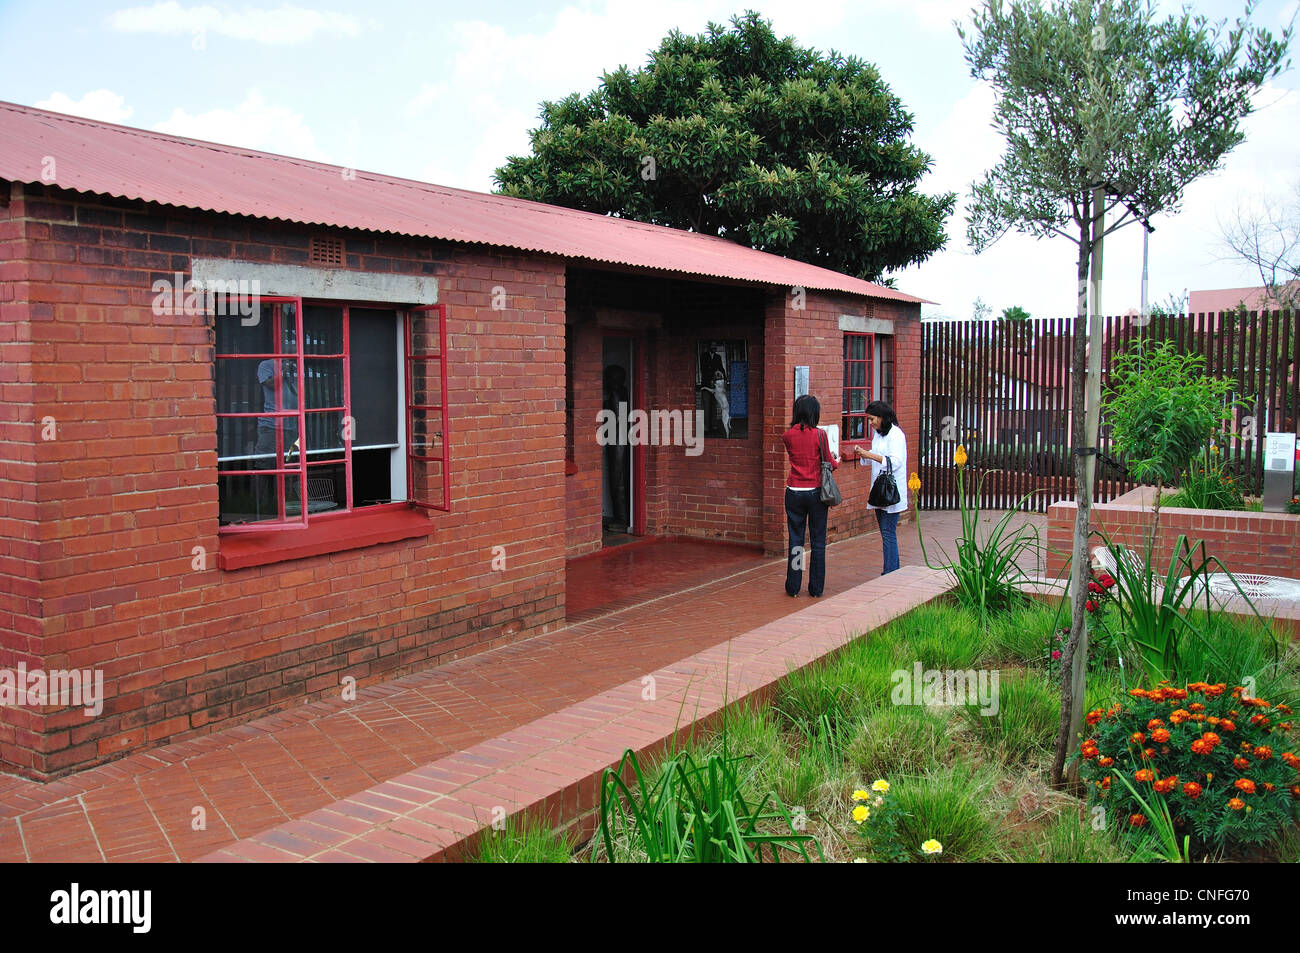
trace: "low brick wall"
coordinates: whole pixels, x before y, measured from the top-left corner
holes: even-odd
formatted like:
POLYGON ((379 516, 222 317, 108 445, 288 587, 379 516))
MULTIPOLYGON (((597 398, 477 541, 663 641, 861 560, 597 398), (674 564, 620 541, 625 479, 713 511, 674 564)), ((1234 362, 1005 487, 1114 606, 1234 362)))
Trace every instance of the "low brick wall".
MULTIPOLYGON (((1179 535, 1184 533, 1190 541, 1203 540, 1210 555, 1217 556, 1232 573, 1251 573, 1300 578, 1300 515, 1161 507, 1156 548, 1157 563, 1167 565, 1179 535)), ((1145 534, 1150 525, 1153 488, 1143 487, 1127 493, 1111 503, 1093 505, 1092 525, 1118 543, 1136 547, 1144 544, 1145 534)), ((1051 504, 1048 511, 1047 575, 1052 576, 1064 569, 1069 556, 1076 512, 1076 503, 1062 501, 1051 504)))

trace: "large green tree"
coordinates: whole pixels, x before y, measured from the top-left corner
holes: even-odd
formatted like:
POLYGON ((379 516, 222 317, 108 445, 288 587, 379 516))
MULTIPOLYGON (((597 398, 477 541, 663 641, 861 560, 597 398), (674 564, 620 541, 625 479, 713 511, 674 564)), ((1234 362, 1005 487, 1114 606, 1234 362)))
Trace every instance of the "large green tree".
POLYGON ((1062 718, 1053 768, 1054 781, 1062 781, 1066 752, 1082 728, 1087 638, 1085 603, 1097 421, 1097 377, 1086 358, 1091 288, 1095 373, 1100 359, 1100 245, 1105 235, 1124 225, 1177 209, 1187 184, 1218 167, 1224 156, 1244 139, 1240 122, 1251 112, 1254 93, 1281 70, 1291 31, 1278 37, 1249 25, 1250 6, 1233 27, 1211 23, 1187 10, 1158 21, 1153 0, 1054 0, 1050 2, 988 0, 974 11, 970 33, 959 26, 972 75, 990 82, 997 96, 994 121, 1008 143, 1002 161, 973 186, 967 238, 978 253, 1012 229, 1041 238, 1060 235, 1076 243, 1078 316, 1072 350, 1072 439, 1074 444, 1077 507, 1071 592, 1072 628, 1065 655, 1068 664, 1062 684, 1062 718))
POLYGON ((891 270, 924 261, 946 243, 944 223, 954 207, 954 194, 931 196, 917 191, 918 182, 932 164, 929 156, 908 142, 913 120, 873 66, 854 57, 820 53, 779 37, 757 13, 734 17, 729 28, 712 23, 698 37, 672 31, 641 69, 620 68, 604 75, 596 91, 542 104, 541 126, 530 133, 532 155, 510 157, 494 176, 505 194, 725 237, 744 244, 872 280, 891 270))

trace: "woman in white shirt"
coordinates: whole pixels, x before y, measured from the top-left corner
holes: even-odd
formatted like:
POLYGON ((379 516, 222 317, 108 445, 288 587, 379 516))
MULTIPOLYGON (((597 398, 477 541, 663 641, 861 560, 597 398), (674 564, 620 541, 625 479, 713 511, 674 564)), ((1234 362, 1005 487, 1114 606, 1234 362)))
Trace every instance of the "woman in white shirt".
POLYGON ((905 436, 891 407, 883 401, 872 401, 866 408, 867 419, 875 433, 870 451, 857 447, 858 457, 872 461, 870 486, 874 484, 888 460, 899 492, 899 502, 887 508, 868 507, 875 510, 881 535, 883 551, 883 575, 899 569, 899 554, 897 540, 897 528, 902 514, 908 508, 906 484, 907 449, 905 436))

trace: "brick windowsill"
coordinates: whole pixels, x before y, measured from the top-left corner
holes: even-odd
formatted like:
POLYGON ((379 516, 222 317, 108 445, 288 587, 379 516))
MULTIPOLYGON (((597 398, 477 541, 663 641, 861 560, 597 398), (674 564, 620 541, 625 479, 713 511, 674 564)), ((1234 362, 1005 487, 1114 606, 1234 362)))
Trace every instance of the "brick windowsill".
POLYGON ((232 534, 221 538, 218 566, 223 570, 233 570, 361 548, 379 544, 427 536, 433 531, 434 524, 421 510, 407 507, 387 507, 373 512, 363 512, 316 520, 303 530, 232 534))

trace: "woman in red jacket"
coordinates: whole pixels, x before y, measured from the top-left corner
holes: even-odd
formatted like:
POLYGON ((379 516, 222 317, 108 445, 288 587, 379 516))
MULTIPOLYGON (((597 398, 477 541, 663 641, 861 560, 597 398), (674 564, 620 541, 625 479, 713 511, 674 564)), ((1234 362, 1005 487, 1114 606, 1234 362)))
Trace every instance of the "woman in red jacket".
POLYGON ((820 403, 809 394, 795 400, 791 426, 782 437, 791 464, 787 481, 785 504, 789 529, 789 547, 785 588, 787 595, 796 597, 801 589, 804 564, 809 566, 809 596, 820 597, 824 589, 827 507, 820 499, 821 463, 823 459, 830 461, 833 469, 838 465, 831 453, 826 435, 818 426, 820 414, 820 403), (805 537, 810 538, 805 549, 805 537))

